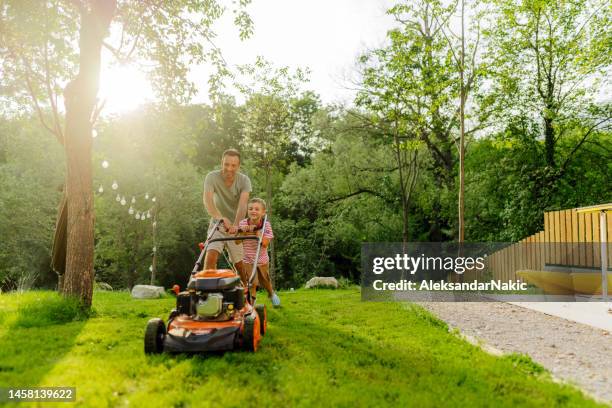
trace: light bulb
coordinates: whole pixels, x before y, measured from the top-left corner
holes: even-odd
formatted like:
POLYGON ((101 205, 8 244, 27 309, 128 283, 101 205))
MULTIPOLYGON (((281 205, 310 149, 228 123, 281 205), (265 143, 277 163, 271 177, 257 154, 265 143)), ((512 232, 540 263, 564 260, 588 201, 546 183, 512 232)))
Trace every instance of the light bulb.
POLYGON ((104 190, 102 185, 101 184, 98 190, 99 193, 103 193, 104 190))
POLYGON ((116 201, 119 202, 121 199, 119 193, 116 197, 116 201))
POLYGON ((131 215, 134 214, 134 209, 130 206, 129 211, 128 209, 128 213, 131 215))
POLYGON ((122 206, 126 205, 126 201, 125 198, 122 198, 120 201, 120 202, 122 206))
POLYGON ((148 191, 145 195, 145 199, 148 200, 149 198, 149 196, 148 191))
POLYGON ((152 224, 152 225, 154 228, 158 225, 157 224, 155 220, 152 224))
POLYGON ((153 197, 152 200, 152 202, 156 202, 156 197, 153 197))
POLYGON ((151 216, 150 211, 147 211, 146 218, 151 218, 151 216))
POLYGON ((146 217, 144 213, 141 215, 141 220, 144 221, 146 220, 146 217))
POLYGON ((98 135, 98 133, 96 129, 93 129, 92 132, 92 138, 96 138, 98 135))
POLYGON ((118 186, 118 184, 115 180, 112 185, 112 188, 113 190, 117 190, 118 186))
POLYGON ((149 268, 149 271, 152 272, 153 270, 153 268, 152 264, 149 268))
POLYGON ((136 219, 140 219, 140 212, 137 212, 137 214, 135 216, 136 219))
POLYGON ((157 249, 155 245, 152 249, 152 252, 155 253, 157 249))
POLYGON ((135 197, 132 197, 131 202, 133 205, 136 201, 135 197))
POLYGON ((109 162, 106 160, 104 160, 101 165, 103 165, 101 166, 105 169, 109 167, 109 162))

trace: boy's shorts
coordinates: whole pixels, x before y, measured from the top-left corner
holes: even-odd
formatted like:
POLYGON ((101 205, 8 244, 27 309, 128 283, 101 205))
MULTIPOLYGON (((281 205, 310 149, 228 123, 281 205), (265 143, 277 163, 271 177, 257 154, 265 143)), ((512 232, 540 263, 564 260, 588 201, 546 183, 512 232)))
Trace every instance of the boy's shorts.
MULTIPOLYGON (((270 283, 269 268, 269 264, 258 264, 257 269, 257 273, 254 279, 253 284, 259 286, 266 286, 270 283)), ((253 264, 244 263, 243 265, 244 273, 244 278, 243 276, 244 283, 251 276, 253 269, 253 264)))
MULTIPOLYGON (((223 251, 224 245, 227 249, 229 254, 230 261, 235 264, 242 261, 243 255, 243 249, 241 244, 238 244, 234 241, 216 241, 218 242, 213 242, 208 245, 207 250, 216 250, 220 255, 223 251)), ((214 233, 211 239, 231 237, 235 236, 218 230, 214 232, 214 233)), ((216 223, 211 220, 207 234, 209 236, 216 223)))

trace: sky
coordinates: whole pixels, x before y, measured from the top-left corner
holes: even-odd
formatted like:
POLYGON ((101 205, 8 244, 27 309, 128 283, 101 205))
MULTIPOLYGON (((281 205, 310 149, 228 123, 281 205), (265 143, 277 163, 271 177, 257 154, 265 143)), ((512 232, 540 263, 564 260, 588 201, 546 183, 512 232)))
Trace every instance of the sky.
MULTIPOLYGON (((356 58, 368 49, 379 48, 384 44, 387 31, 395 26, 394 19, 385 13, 394 4, 391 0, 254 0, 247 9, 254 22, 254 33, 248 40, 240 41, 230 9, 217 23, 214 28, 217 35, 215 43, 222 51, 225 59, 230 66, 253 63, 257 56, 262 56, 276 67, 307 68, 311 69, 310 82, 305 87, 319 94, 324 104, 339 103, 350 105, 354 99, 355 93, 350 80, 356 78, 356 58)), ((116 113, 131 109, 154 98, 151 85, 136 66, 114 67, 103 69, 100 96, 107 100, 103 115, 116 113)), ((208 103, 208 79, 213 70, 206 66, 193 66, 188 78, 195 83, 199 92, 191 102, 198 103, 208 103)), ((596 100, 610 100, 610 84, 601 87, 596 100)), ((236 90, 227 89, 242 103, 242 98, 236 90)))
MULTIPOLYGON (((221 49, 225 60, 232 69, 237 65, 253 64, 258 56, 262 56, 276 68, 287 66, 293 71, 297 68, 310 68, 310 81, 302 88, 317 92, 324 104, 340 103, 351 104, 355 96, 355 91, 350 89, 351 85, 350 78, 355 78, 357 57, 369 49, 380 47, 385 41, 387 31, 395 25, 393 19, 385 14, 393 3, 389 0, 254 0, 247 9, 254 23, 254 33, 249 39, 242 41, 234 24, 231 9, 215 24, 214 30, 217 35, 214 41, 217 47, 221 49)), ((99 98, 106 100, 103 116, 116 114, 133 109, 142 104, 155 99, 152 87, 145 74, 134 64, 122 66, 110 63, 115 59, 104 49, 99 98)), ((192 103, 209 103, 208 79, 213 71, 209 65, 191 67, 188 78, 195 83, 199 93, 193 98, 192 103)), ((226 92, 234 95, 239 103, 244 100, 236 89, 227 88, 226 92)))
MULTIPOLYGON (((324 103, 341 102, 350 103, 354 97, 354 92, 346 88, 351 85, 346 79, 354 70, 356 58, 367 49, 379 46, 384 42, 386 33, 393 25, 393 19, 384 13, 393 2, 385 0, 254 0, 248 7, 248 11, 254 22, 254 33, 248 40, 242 41, 238 38, 238 30, 232 25, 230 12, 216 25, 217 34, 216 45, 222 50, 225 60, 231 65, 253 63, 257 56, 262 56, 277 67, 286 66, 293 68, 310 68, 311 72, 309 88, 319 93, 324 103)), ((189 77, 198 85, 199 93, 193 101, 198 102, 207 101, 208 85, 207 87, 208 71, 206 67, 195 67, 189 77)))

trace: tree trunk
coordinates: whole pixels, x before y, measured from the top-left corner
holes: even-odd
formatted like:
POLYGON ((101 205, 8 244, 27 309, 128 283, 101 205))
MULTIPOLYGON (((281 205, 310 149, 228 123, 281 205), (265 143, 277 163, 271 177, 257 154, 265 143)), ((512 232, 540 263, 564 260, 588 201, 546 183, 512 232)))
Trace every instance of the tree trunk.
POLYGON ((62 294, 63 280, 66 268, 66 251, 67 229, 67 204, 65 192, 65 186, 62 186, 63 191, 62 196, 58 210, 52 250, 52 256, 51 267, 56 273, 58 277, 57 291, 62 294))
POLYGON ((546 163, 549 167, 554 168, 555 166, 555 158, 554 160, 555 147, 553 122, 552 118, 546 117, 545 113, 544 120, 545 146, 545 155, 546 163))
MULTIPOLYGON (((271 166, 268 166, 266 170, 266 188, 267 214, 269 220, 272 215, 272 189, 271 170, 271 166)), ((275 264, 276 256, 275 251, 274 238, 270 243, 270 261, 269 270, 270 280, 274 288, 275 286, 275 264)))
POLYGON ((94 277, 93 268, 94 252, 94 219, 92 173, 91 161, 92 157, 91 118, 96 102, 101 64, 101 47, 116 9, 116 0, 93 0, 89 3, 90 9, 84 4, 81 14, 79 71, 76 77, 66 86, 65 93, 66 121, 65 136, 67 217, 66 271, 63 281, 62 293, 66 296, 77 296, 86 308, 91 307, 94 277))
POLYGON ((461 45, 460 78, 460 132, 459 155, 459 191, 458 204, 459 230, 458 239, 459 243, 464 242, 464 232, 465 228, 464 221, 464 196, 465 192, 464 181, 464 169, 465 147, 465 100, 466 100, 464 79, 465 59, 464 17, 464 1, 462 1, 461 20, 461 45))
POLYGON ((404 246, 408 241, 408 219, 409 215, 408 210, 409 210, 408 205, 406 191, 406 178, 408 177, 404 172, 405 160, 402 160, 401 151, 401 147, 398 135, 397 124, 396 121, 394 132, 394 147, 399 174, 400 190, 402 209, 402 242, 404 246))

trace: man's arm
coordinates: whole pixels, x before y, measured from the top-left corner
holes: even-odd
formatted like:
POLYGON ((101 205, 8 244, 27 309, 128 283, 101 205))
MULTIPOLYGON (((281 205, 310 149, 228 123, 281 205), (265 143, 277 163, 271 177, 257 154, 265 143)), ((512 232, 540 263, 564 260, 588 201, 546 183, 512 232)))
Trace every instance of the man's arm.
POLYGON ((214 200, 213 198, 214 192, 209 191, 205 191, 203 194, 204 205, 209 215, 214 219, 222 219, 224 223, 225 229, 229 229, 231 225, 231 221, 221 215, 221 214, 214 204, 214 200))
POLYGON ((247 206, 249 198, 250 192, 246 191, 246 192, 243 191, 240 195, 239 201, 236 213, 236 218, 234 221, 234 225, 239 225, 240 221, 245 218, 246 218, 247 206))

